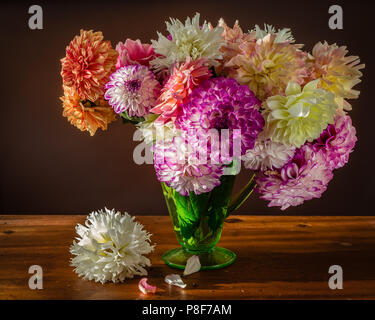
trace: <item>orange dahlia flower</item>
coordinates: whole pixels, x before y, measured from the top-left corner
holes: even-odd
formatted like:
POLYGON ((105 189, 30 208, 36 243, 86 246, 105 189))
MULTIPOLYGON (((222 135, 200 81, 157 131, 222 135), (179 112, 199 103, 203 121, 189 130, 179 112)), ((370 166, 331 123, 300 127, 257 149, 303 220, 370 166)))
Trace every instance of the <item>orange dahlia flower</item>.
POLYGON ((67 118, 70 123, 82 131, 88 131, 92 137, 96 132, 98 128, 106 130, 109 123, 115 120, 115 114, 113 110, 103 98, 100 98, 93 103, 87 100, 84 101, 80 99, 79 95, 71 87, 64 86, 64 95, 60 98, 63 103, 63 116, 67 118))
POLYGON ((97 32, 81 30, 80 35, 75 37, 66 48, 66 56, 61 60, 62 66, 61 76, 62 76, 64 85, 71 87, 76 91, 81 100, 86 100, 95 101, 104 94, 104 84, 108 81, 109 75, 116 70, 115 66, 118 54, 116 50, 112 49, 110 41, 103 41, 103 37, 102 32, 97 32))

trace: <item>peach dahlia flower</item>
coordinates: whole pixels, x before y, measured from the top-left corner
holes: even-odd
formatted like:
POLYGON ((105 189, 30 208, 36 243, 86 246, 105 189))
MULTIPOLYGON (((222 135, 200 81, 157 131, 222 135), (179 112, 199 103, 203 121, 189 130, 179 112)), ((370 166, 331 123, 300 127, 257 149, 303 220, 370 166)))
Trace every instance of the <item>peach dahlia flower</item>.
POLYGON ((352 89, 355 85, 361 82, 360 78, 362 74, 360 70, 364 68, 365 64, 359 64, 360 60, 358 56, 345 56, 348 52, 345 46, 339 47, 336 44, 330 45, 326 42, 323 43, 319 42, 314 47, 312 53, 309 57, 311 72, 311 79, 321 79, 319 86, 335 94, 336 103, 342 108, 346 110, 352 110, 351 105, 344 99, 354 99, 358 98, 360 91, 352 89))
POLYGON ((116 70, 115 66, 118 54, 116 50, 112 49, 110 41, 103 41, 103 37, 102 32, 97 32, 81 30, 79 35, 74 38, 66 48, 66 56, 61 60, 62 66, 61 74, 64 86, 72 87, 77 93, 81 100, 86 100, 95 101, 104 94, 104 84, 108 81, 109 75, 116 70))
POLYGON ((206 64, 206 60, 203 58, 192 61, 190 57, 187 57, 185 62, 175 66, 172 73, 161 92, 161 94, 157 101, 157 105, 150 112, 161 115, 155 121, 159 123, 164 123, 175 120, 180 110, 181 105, 194 88, 198 86, 202 82, 211 76, 211 72, 206 64))
POLYGON ((246 42, 239 45, 240 53, 234 56, 230 61, 226 63, 225 67, 229 69, 229 77, 235 78, 240 84, 248 85, 251 91, 253 91, 258 99, 263 100, 274 95, 283 94, 290 80, 299 84, 303 84, 308 74, 305 61, 306 55, 301 49, 302 45, 294 44, 287 42, 276 42, 277 34, 268 34, 263 38, 253 42, 246 42))
POLYGON ((106 130, 109 123, 115 120, 115 114, 113 110, 103 98, 100 98, 93 103, 87 100, 86 101, 82 101, 76 92, 71 87, 64 86, 64 95, 60 98, 63 103, 63 116, 67 118, 70 123, 82 131, 88 131, 92 137, 96 132, 98 128, 106 130))
POLYGON ((255 38, 252 34, 243 32, 239 24, 238 20, 235 21, 233 28, 228 27, 228 26, 222 18, 219 21, 218 25, 224 29, 224 31, 222 35, 225 40, 225 43, 221 49, 224 54, 224 62, 228 61, 234 56, 242 52, 239 47, 240 43, 249 42, 255 42, 255 38))

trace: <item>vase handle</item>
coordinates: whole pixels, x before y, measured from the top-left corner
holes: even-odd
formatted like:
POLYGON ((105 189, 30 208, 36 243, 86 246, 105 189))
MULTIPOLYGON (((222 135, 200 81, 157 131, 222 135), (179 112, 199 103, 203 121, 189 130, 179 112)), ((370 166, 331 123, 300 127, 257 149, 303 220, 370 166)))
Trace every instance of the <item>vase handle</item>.
POLYGON ((252 193, 256 185, 255 178, 255 174, 253 174, 253 175, 249 181, 242 189, 239 193, 238 193, 232 198, 228 207, 227 216, 228 216, 238 209, 248 198, 252 193))

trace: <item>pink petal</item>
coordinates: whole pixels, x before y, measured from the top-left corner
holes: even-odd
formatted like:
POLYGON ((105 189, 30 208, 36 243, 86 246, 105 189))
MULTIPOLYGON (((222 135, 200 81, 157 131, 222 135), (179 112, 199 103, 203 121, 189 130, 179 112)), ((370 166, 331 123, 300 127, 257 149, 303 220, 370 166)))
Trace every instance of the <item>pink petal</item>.
POLYGON ((138 286, 140 291, 144 294, 150 293, 154 293, 153 294, 157 291, 157 287, 156 286, 152 286, 147 283, 148 278, 142 278, 139 282, 138 286))

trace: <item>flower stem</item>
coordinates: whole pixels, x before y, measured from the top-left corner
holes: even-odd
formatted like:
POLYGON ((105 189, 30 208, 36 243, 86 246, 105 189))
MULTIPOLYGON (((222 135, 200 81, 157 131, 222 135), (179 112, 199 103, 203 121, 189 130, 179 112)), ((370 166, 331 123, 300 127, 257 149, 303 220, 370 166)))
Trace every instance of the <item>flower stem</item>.
POLYGON ((252 193, 256 185, 255 178, 255 174, 253 174, 253 175, 249 181, 243 188, 242 190, 233 197, 229 205, 227 214, 228 216, 238 209, 248 198, 252 193))

